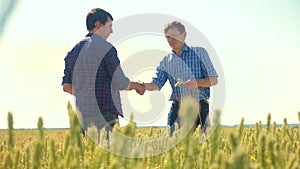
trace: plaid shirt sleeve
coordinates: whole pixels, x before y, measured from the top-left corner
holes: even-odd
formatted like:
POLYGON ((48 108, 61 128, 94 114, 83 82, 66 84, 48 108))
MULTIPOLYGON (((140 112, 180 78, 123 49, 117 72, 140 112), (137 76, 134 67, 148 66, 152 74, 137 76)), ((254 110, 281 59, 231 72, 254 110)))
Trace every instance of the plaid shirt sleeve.
POLYGON ((64 59, 65 63, 64 74, 62 82, 63 85, 65 83, 72 84, 72 80, 74 68, 77 58, 80 52, 86 41, 87 40, 82 40, 72 48, 73 49, 69 51, 64 59))
POLYGON ((196 53, 199 55, 202 63, 202 65, 201 65, 204 70, 205 76, 218 76, 218 75, 213 65, 207 52, 204 48, 199 47, 199 48, 196 49, 196 53))
POLYGON ((112 83, 113 87, 120 90, 126 90, 130 82, 130 80, 125 76, 123 71, 120 66, 120 61, 117 55, 117 52, 115 48, 113 46, 105 56, 103 60, 105 64, 107 72, 112 79, 112 83))

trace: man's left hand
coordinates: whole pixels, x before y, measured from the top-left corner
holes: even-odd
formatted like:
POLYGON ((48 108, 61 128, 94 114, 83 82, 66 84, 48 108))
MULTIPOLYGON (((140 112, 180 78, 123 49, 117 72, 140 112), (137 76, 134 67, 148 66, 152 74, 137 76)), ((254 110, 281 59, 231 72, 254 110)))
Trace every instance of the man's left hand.
POLYGON ((198 86, 196 79, 190 79, 188 80, 184 83, 187 88, 191 90, 193 90, 197 88, 198 86))

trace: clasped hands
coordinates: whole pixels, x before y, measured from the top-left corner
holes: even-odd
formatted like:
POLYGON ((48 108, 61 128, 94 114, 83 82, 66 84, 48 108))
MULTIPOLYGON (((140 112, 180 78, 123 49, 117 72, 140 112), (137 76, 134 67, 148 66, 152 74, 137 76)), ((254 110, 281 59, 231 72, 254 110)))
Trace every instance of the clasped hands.
POLYGON ((144 94, 146 89, 144 83, 136 82, 134 82, 134 86, 133 89, 136 90, 137 93, 141 95, 143 95, 144 94))

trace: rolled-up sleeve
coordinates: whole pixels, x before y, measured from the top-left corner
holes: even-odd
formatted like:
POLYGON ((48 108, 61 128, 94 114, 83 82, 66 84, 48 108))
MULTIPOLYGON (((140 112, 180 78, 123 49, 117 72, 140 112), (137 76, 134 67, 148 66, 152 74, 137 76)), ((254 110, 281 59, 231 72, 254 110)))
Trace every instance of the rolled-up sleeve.
POLYGON ((72 74, 69 63, 68 62, 67 58, 63 59, 65 60, 65 64, 64 75, 62 79, 62 84, 68 83, 71 84, 72 82, 72 74))
POLYGON ((156 84, 159 88, 160 90, 163 87, 168 78, 168 75, 166 71, 165 70, 164 61, 165 60, 161 61, 159 66, 157 67, 156 72, 156 77, 152 78, 152 82, 156 84))

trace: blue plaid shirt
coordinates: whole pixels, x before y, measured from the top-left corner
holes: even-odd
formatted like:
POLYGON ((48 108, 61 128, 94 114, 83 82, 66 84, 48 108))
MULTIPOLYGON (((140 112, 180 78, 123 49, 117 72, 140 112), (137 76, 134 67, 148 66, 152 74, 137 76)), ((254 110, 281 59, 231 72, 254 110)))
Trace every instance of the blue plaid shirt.
MULTIPOLYGON (((198 47, 190 47, 184 43, 184 47, 179 57, 173 51, 166 56, 164 58, 160 63, 156 70, 156 76, 158 77, 153 78, 153 82, 161 89, 164 85, 168 79, 172 88, 172 92, 170 100, 180 100, 187 96, 191 96, 196 98, 198 100, 203 100, 202 96, 198 92, 194 90, 190 90, 184 85, 179 86, 175 87, 178 79, 183 79, 181 80, 186 81, 189 79, 203 79, 209 76, 218 76, 215 70, 207 52, 204 48, 198 47)), ((210 88, 206 87, 198 87, 198 89, 207 100, 210 96, 210 88)))

